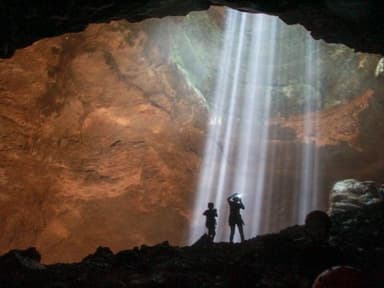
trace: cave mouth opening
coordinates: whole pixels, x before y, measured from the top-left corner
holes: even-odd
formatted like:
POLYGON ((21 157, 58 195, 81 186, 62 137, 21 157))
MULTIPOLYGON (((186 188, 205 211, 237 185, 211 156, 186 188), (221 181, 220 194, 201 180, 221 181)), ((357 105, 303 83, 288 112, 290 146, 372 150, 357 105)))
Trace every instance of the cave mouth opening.
POLYGON ((168 17, 161 19, 148 19, 142 22, 113 21, 108 24, 91 24, 85 31, 42 40, 16 52, 12 58, 0 60, 0 208, 2 212, 0 248, 3 252, 13 248, 37 247, 46 263, 78 261, 101 245, 118 251, 145 243, 151 245, 166 240, 178 245, 194 241, 204 230, 203 212, 208 201, 214 201, 219 210, 218 241, 227 241, 227 194, 242 191, 246 209, 243 213, 247 238, 266 232, 274 232, 293 224, 301 223, 307 210, 328 208, 329 191, 336 180, 350 178, 378 180, 382 174, 382 154, 377 144, 384 139, 381 117, 383 60, 377 68, 378 56, 356 53, 342 45, 328 45, 321 41, 316 41, 300 26, 289 26, 272 16, 249 14, 212 6, 208 11, 191 13, 184 17, 168 17))

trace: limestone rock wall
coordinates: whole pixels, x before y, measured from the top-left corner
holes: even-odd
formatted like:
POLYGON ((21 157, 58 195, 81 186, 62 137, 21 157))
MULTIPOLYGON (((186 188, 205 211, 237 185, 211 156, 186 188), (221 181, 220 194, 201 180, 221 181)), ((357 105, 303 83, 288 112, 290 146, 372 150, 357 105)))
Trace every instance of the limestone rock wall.
POLYGON ((157 39, 150 36, 159 25, 158 19, 140 24, 129 24, 125 22, 113 22, 107 25, 90 25, 83 33, 66 35, 40 41, 25 49, 18 51, 13 58, 0 61, 0 231, 0 251, 34 245, 42 252, 44 262, 79 260, 100 245, 107 245, 117 250, 145 243, 155 243, 168 239, 175 244, 181 244, 188 222, 189 210, 198 171, 205 127, 206 111, 204 101, 188 83, 185 77, 170 58, 166 37, 170 35, 165 28, 175 24, 174 20, 165 21, 157 39))

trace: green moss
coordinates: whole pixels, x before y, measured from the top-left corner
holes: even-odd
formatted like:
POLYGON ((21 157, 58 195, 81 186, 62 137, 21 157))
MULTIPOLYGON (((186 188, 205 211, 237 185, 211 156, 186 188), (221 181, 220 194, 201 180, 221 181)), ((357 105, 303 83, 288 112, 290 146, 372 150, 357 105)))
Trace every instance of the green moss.
POLYGON ((175 33, 171 36, 171 61, 176 64, 178 68, 185 76, 192 87, 204 96, 208 103, 212 102, 211 96, 215 83, 215 76, 219 59, 218 56, 220 54, 221 42, 223 34, 222 30, 209 15, 207 12, 193 13, 186 16, 181 23, 177 25, 175 33))
MULTIPOLYGON (((275 76, 270 86, 264 88, 272 91, 272 114, 290 115, 303 112, 308 94, 315 98, 318 108, 326 108, 349 101, 362 93, 366 89, 372 86, 373 73, 371 69, 376 62, 369 55, 363 68, 361 66, 361 55, 342 45, 329 45, 321 41, 312 46, 319 49, 309 52, 308 45, 309 33, 302 27, 297 25, 289 26, 279 21, 275 37, 277 53, 272 69, 275 76), (320 83, 308 83, 308 67, 312 75, 320 83)), ((164 57, 165 61, 175 65, 189 86, 205 99, 208 105, 212 103, 218 72, 221 51, 223 46, 224 29, 223 24, 225 20, 222 13, 215 13, 211 11, 204 12, 194 12, 184 17, 168 18, 164 21, 156 19, 151 19, 137 25, 123 21, 113 22, 110 29, 123 33, 125 41, 130 45, 134 45, 141 28, 149 35, 144 51, 149 63, 159 64, 159 57, 164 57)), ((119 67, 110 53, 105 52, 104 56, 106 64, 114 71, 120 74, 119 67)), ((271 42, 265 41, 260 43, 260 58, 268 57, 271 42)), ((248 26, 246 37, 250 37, 251 30, 248 26)), ((240 85, 244 84, 246 79, 240 79, 240 85)), ((261 71, 271 67, 260 67, 261 71)))

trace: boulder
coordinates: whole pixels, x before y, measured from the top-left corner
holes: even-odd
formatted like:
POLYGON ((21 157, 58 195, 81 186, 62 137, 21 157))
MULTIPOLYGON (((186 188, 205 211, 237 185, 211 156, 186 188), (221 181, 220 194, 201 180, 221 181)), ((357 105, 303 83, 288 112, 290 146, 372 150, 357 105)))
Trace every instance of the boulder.
POLYGON ((374 181, 360 181, 353 179, 346 179, 335 183, 332 189, 330 197, 330 202, 328 214, 332 215, 336 213, 343 212, 353 209, 360 208, 381 201, 381 199, 377 189, 374 181))
POLYGON ((338 267, 333 267, 321 273, 315 280, 313 284, 312 288, 339 287, 359 288, 368 287, 363 273, 357 269, 352 267, 346 266, 336 266, 338 267))
POLYGON ((83 263, 87 263, 100 264, 107 265, 112 264, 112 263, 114 260, 114 253, 107 247, 98 247, 94 254, 89 255, 82 260, 83 263))
POLYGON ((192 247, 199 248, 204 248, 208 247, 212 245, 212 241, 211 240, 207 234, 203 234, 196 242, 192 244, 192 247))
POLYGON ((1 271, 15 271, 36 270, 41 270, 46 269, 44 265, 40 263, 41 257, 40 253, 33 247, 23 250, 18 250, 16 249, 12 250, 0 257, 0 267, 1 271))

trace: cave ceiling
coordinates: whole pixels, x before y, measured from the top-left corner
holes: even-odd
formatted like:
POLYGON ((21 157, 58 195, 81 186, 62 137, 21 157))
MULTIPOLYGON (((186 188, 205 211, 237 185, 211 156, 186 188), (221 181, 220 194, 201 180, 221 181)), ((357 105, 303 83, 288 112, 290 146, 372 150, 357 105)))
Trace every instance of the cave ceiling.
POLYGON ((175 15, 184 15, 192 11, 208 9, 210 5, 223 5, 244 11, 267 13, 278 16, 288 24, 300 24, 310 31, 315 39, 323 39, 330 43, 342 43, 358 51, 372 53, 384 54, 384 37, 382 32, 384 28, 383 17, 384 12, 379 0, 325 0, 319 1, 297 0, 255 0, 245 1, 223 0, 169 0, 161 1, 149 0, 145 1, 137 0, 125 1, 119 0, 89 1, 91 0, 54 2, 43 0, 22 0, 18 1, 8 0, 1 0, 0 5, 1 24, 0 57, 5 58, 10 57, 19 48, 25 47, 42 38, 54 36, 69 32, 76 32, 84 30, 89 23, 97 23, 120 19, 126 19, 131 22, 136 22, 148 18, 175 15))

